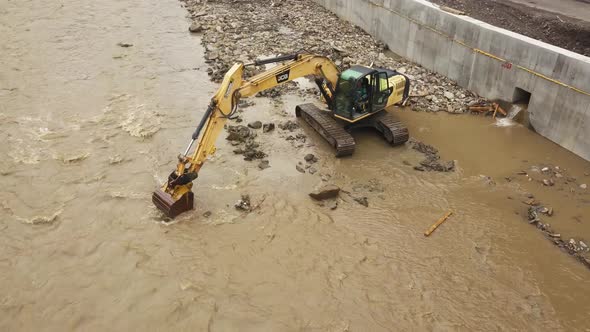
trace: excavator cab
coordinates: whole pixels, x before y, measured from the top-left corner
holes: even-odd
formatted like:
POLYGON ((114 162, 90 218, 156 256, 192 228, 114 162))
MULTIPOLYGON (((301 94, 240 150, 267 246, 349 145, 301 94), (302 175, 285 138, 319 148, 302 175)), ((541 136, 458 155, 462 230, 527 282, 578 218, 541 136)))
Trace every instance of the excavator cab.
POLYGON ((362 66, 354 66, 349 69, 342 72, 338 80, 335 92, 333 109, 336 116, 349 122, 353 122, 385 108, 389 97, 392 93, 393 89, 389 87, 388 72, 375 70, 375 69, 362 66))

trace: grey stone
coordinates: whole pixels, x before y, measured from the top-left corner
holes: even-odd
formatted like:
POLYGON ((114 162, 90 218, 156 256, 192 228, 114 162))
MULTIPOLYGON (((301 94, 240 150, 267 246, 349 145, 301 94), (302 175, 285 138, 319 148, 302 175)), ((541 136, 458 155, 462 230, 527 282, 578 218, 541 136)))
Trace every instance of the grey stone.
POLYGON ((339 187, 335 185, 326 185, 310 193, 309 192, 309 196, 316 200, 323 200, 331 198, 337 197, 340 191, 339 187))
POLYGON ((314 163, 318 161, 317 157, 313 154, 307 154, 304 158, 305 161, 309 163, 314 163))
POLYGON ((273 123, 265 123, 263 126, 263 132, 266 133, 274 130, 275 128, 275 124, 273 123))
POLYGON ((248 123, 248 127, 252 128, 253 129, 260 129, 262 127, 262 123, 259 121, 256 121, 248 123))
POLYGON ((366 207, 368 207, 369 203, 368 202, 368 198, 366 197, 358 197, 353 199, 355 200, 355 201, 360 204, 366 207))
POLYGON ((190 25, 189 30, 192 33, 197 33, 202 32, 203 28, 202 25, 196 22, 194 22, 190 25))
POLYGON ((297 164, 296 166, 296 170, 300 172, 301 173, 305 173, 305 170, 301 165, 297 164))

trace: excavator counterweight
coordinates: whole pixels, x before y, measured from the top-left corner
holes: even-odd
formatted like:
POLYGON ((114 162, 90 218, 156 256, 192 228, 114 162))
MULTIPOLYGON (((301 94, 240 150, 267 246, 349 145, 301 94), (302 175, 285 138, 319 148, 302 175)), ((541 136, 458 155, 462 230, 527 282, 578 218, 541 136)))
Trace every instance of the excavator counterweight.
POLYGON ((402 103, 409 97, 409 78, 393 70, 360 66, 354 66, 342 72, 327 57, 305 54, 292 54, 269 59, 257 60, 252 65, 261 65, 278 62, 282 63, 247 80, 243 78, 244 63, 237 63, 229 69, 193 135, 185 153, 180 155, 176 170, 170 174, 167 182, 153 193, 152 200, 155 206, 171 219, 194 207, 194 195, 192 185, 208 156, 216 152, 214 144, 225 123, 235 112, 239 99, 248 97, 286 82, 302 77, 313 77, 329 110, 323 110, 312 104, 304 104, 296 107, 296 115, 305 121, 336 149, 336 157, 352 155, 355 147, 355 141, 350 132, 353 128, 366 127, 374 127, 392 145, 404 144, 409 138, 408 129, 392 114, 384 109, 389 106, 402 103), (197 146, 192 150, 195 141, 197 146))

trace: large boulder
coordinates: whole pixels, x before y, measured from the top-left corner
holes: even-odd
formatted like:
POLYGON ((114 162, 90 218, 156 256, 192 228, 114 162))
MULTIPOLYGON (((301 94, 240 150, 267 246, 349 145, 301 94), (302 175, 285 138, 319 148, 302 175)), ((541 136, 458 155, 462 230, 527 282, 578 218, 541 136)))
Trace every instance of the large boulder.
POLYGON ((309 192, 309 196, 316 200, 323 200, 332 198, 337 197, 340 191, 339 187, 335 185, 326 185, 310 193, 309 192))

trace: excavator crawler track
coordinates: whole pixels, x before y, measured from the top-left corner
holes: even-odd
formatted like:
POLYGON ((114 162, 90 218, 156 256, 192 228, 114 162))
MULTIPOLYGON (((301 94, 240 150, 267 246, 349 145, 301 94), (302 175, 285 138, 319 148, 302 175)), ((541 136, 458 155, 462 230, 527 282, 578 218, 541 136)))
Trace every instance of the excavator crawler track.
POLYGON ((354 138, 331 116, 330 112, 322 110, 313 104, 309 103, 296 106, 296 116, 301 118, 306 122, 317 132, 331 145, 336 149, 336 156, 341 157, 351 155, 354 153, 355 145, 356 144, 354 138))
POLYGON ((395 115, 390 113, 386 111, 381 111, 373 117, 374 122, 374 126, 377 130, 381 132, 387 142, 394 146, 400 145, 406 143, 409 139, 409 132, 407 128, 395 115))

